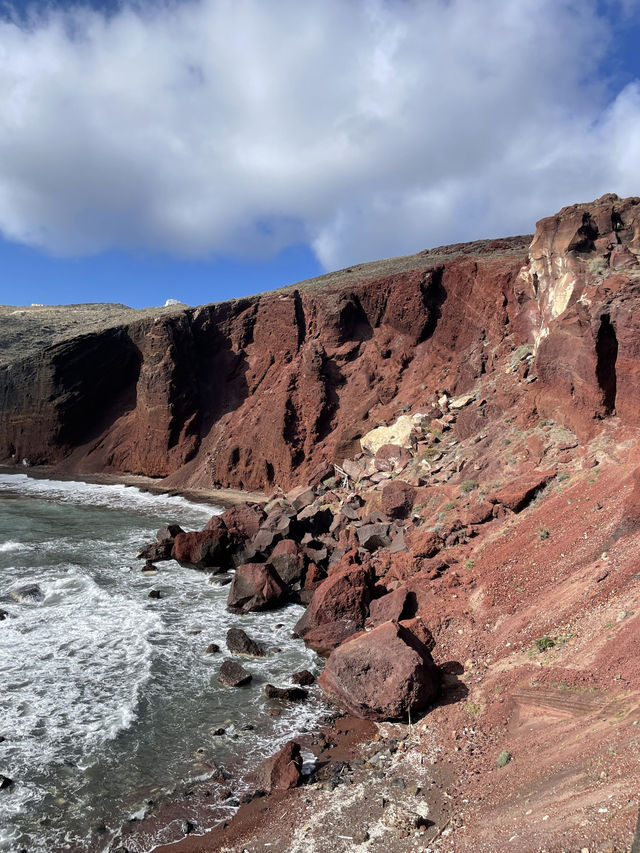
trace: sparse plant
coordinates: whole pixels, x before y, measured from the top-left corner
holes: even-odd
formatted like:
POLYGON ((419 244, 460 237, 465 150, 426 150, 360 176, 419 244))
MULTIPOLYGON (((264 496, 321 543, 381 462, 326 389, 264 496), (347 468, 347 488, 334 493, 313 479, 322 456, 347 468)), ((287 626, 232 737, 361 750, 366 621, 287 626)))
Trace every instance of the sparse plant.
POLYGON ((538 532, 538 536, 541 541, 547 540, 550 536, 550 532, 548 528, 544 527, 546 528, 541 528, 538 532))
POLYGON ((473 568, 475 564, 475 560, 472 558, 468 558, 464 564, 465 569, 471 569, 473 568))
POLYGON ((560 482, 565 481, 570 478, 568 477, 570 476, 568 472, 567 471, 563 471, 558 474, 557 479, 560 482))
POLYGON ((512 759, 512 755, 506 750, 502 750, 497 758, 497 764, 498 768, 504 768, 512 759))
POLYGON ((556 645, 555 641, 551 636, 546 635, 535 640, 535 645, 539 653, 543 653, 556 645))
POLYGON ((447 501, 443 506, 442 509, 446 512, 447 512, 455 508, 455 502, 451 501, 447 501))
POLYGON ((460 491, 464 493, 470 493, 479 486, 478 482, 473 480, 464 480, 460 485, 460 491))
POLYGON ((474 720, 478 719, 481 713, 481 706, 477 703, 472 701, 468 701, 465 706, 465 710, 474 720))

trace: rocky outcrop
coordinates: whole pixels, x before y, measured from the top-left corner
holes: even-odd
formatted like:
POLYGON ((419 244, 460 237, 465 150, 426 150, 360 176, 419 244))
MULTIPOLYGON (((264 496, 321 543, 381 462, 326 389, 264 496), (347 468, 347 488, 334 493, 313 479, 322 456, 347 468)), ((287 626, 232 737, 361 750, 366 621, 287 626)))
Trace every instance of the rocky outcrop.
POLYGON ((640 387, 637 311, 631 309, 640 296, 640 198, 621 199, 610 193, 590 204, 579 204, 564 208, 556 215, 540 221, 530 248, 528 262, 520 273, 515 290, 521 308, 514 323, 520 335, 535 344, 535 368, 540 385, 537 403, 540 413, 565 423, 585 438, 594 434, 598 420, 616 413, 630 424, 639 425, 640 417, 635 403, 640 387))

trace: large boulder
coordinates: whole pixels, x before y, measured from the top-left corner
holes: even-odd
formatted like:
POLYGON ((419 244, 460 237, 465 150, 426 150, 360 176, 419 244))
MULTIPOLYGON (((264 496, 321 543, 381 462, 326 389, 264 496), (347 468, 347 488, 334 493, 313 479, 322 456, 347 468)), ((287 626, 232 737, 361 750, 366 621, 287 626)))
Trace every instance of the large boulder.
POLYGON ((391 518, 398 519, 403 519, 407 518, 413 508, 416 497, 416 489, 407 483, 400 480, 393 480, 384 486, 382 493, 382 509, 385 514, 391 518))
POLYGON ((387 622, 367 633, 362 633, 345 642, 333 651, 318 682, 328 698, 345 711, 359 717, 375 720, 401 719, 424 710, 435 700, 439 691, 440 675, 428 649, 409 629, 395 622, 387 622))
POLYGON ((391 444, 381 445, 375 455, 375 466, 378 471, 391 473, 403 470, 410 461, 412 457, 408 450, 397 445, 391 444))
POLYGON ((370 622, 374 627, 392 620, 400 621, 407 611, 415 608, 415 596, 411 596, 406 587, 398 587, 397 589, 371 602, 370 607, 370 622))
POLYGON ((253 781, 259 789, 268 792, 276 790, 286 790, 296 787, 299 783, 302 773, 302 764, 301 749, 298 743, 291 741, 279 750, 276 754, 265 761, 260 765, 253 776, 253 781))
POLYGON ((302 580, 304 569, 304 559, 296 542, 291 539, 284 539, 277 543, 270 556, 270 562, 273 566, 283 581, 288 584, 293 584, 302 580))
POLYGON ((200 569, 219 569, 226 568, 229 559, 227 530, 219 517, 213 517, 217 520, 215 526, 208 527, 201 531, 179 533, 174 539, 171 554, 172 558, 184 565, 200 569))
POLYGON ((363 628, 369 611, 369 604, 372 598, 373 586, 372 572, 369 564, 360 565, 355 560, 355 554, 350 551, 332 571, 331 575, 316 588, 311 601, 305 613, 294 628, 294 633, 303 638, 307 646, 322 654, 328 653, 345 639, 363 628))
POLYGON ((242 544, 249 539, 253 538, 257 533, 266 517, 261 505, 244 502, 233 506, 228 509, 222 514, 221 519, 224 523, 228 531, 229 539, 232 544, 242 544))
POLYGON ((289 587, 285 584, 271 565, 267 563, 250 563, 241 566, 237 569, 231 584, 228 598, 227 607, 231 612, 242 613, 271 609, 281 606, 287 601, 290 593, 289 587))

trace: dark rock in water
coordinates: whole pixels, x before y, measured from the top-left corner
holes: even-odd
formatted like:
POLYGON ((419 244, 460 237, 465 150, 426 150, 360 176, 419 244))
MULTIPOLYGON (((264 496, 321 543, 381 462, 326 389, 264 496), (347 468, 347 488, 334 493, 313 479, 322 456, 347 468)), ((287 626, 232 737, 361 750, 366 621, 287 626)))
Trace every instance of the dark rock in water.
POLYGON ((1 609, 0 610, 0 621, 2 621, 7 618, 9 617, 9 612, 5 610, 1 609))
POLYGON ((148 597, 152 599, 159 599, 161 598, 161 594, 160 590, 153 589, 148 593, 148 597))
POLYGON ((227 633, 226 642, 227 647, 232 654, 253 657, 261 657, 265 656, 265 651, 241 629, 231 627, 227 633))
POLYGON ((7 790, 12 788, 14 784, 14 781, 8 777, 0 773, 0 790, 7 790))
POLYGON ((220 651, 220 647, 215 643, 210 643, 204 651, 205 654, 214 654, 219 652, 220 651))
POLYGON ((20 587, 10 592, 11 597, 15 600, 21 602, 42 602, 44 599, 44 593, 40 587, 36 584, 28 584, 20 587))
POLYGON ((267 563, 251 563, 239 566, 233 579, 229 593, 227 605, 228 609, 236 613, 244 613, 274 608, 282 605, 287 601, 290 591, 288 585, 283 582, 273 567, 267 563))
POLYGON ((291 676, 291 681, 295 684, 305 686, 309 686, 315 682, 315 677, 312 673, 307 670, 302 670, 295 673, 291 676))
POLYGON ((149 544, 143 547, 136 556, 140 559, 145 559, 152 562, 172 559, 171 555, 174 542, 176 536, 184 532, 182 528, 176 524, 169 524, 159 529, 156 534, 155 542, 149 544))
POLYGON ((218 674, 218 681, 225 686, 238 687, 249 683, 252 679, 252 675, 238 663, 232 660, 225 660, 222 665, 218 674))
POLYGON ((308 696, 308 692, 300 687, 286 688, 279 688, 267 683, 265 686, 265 695, 270 699, 278 699, 288 701, 304 701, 308 696))
POLYGON ((144 566, 141 570, 142 574, 149 575, 154 575, 158 573, 158 570, 154 564, 151 560, 147 559, 144 566))
POLYGON ((292 741, 287 744, 273 756, 261 764, 255 773, 252 781, 261 789, 270 792, 274 790, 286 790, 296 787, 299 783, 302 773, 302 764, 301 749, 298 743, 292 741))
POLYGON ((225 735, 226 731, 226 729, 222 727, 215 729, 212 733, 213 736, 221 736, 225 735))

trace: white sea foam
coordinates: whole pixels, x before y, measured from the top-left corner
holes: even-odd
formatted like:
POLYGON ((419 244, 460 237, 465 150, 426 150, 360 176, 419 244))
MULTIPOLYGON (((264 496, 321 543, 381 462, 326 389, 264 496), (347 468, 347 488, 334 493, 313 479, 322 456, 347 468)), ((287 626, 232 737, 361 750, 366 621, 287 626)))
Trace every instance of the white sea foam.
POLYGON ((6 553, 16 551, 23 549, 27 549, 29 546, 19 542, 12 541, 8 541, 0 544, 0 553, 6 553))
POLYGON ((102 485, 75 481, 62 481, 34 478, 24 474, 0 474, 0 493, 9 492, 67 503, 132 510, 139 512, 149 511, 155 514, 166 514, 168 518, 172 518, 177 514, 186 514, 205 522, 211 515, 221 513, 221 508, 215 505, 195 503, 177 495, 154 494, 142 491, 136 487, 119 484, 102 485))
POLYGON ((1 622, 0 667, 5 685, 14 686, 0 693, 0 716, 3 720, 3 733, 10 745, 8 774, 24 775, 34 761, 42 765, 64 761, 93 751, 97 745, 114 738, 132 723, 141 689, 150 677, 153 649, 149 639, 151 632, 162 630, 162 619, 136 602, 103 590, 89 577, 71 569, 64 577, 40 584, 46 596, 40 604, 15 609, 15 618, 1 622))

